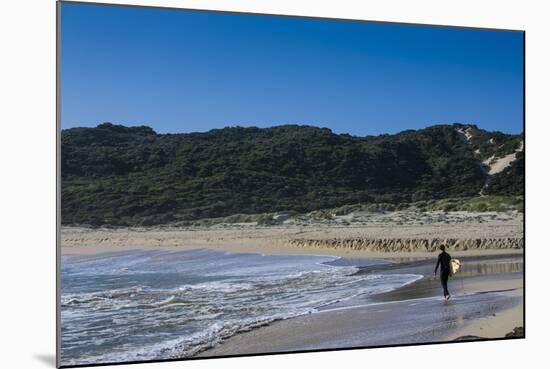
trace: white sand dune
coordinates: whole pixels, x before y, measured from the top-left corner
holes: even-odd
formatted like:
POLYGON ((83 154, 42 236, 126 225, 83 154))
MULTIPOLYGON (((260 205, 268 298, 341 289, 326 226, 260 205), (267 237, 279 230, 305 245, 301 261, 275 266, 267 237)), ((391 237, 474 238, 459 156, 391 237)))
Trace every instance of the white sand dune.
POLYGON ((488 175, 494 175, 501 172, 511 165, 516 159, 516 153, 523 151, 524 144, 522 140, 519 147, 513 152, 505 156, 500 158, 496 158, 492 156, 484 161, 483 160, 483 165, 486 167, 488 175))
MULTIPOLYGON (((524 144, 522 140, 519 147, 514 152, 499 158, 495 157, 494 155, 479 163, 480 168, 484 173, 487 176, 484 184, 479 192, 479 194, 483 196, 483 192, 488 186, 492 176, 503 171, 511 165, 516 159, 516 153, 524 150, 524 144)), ((471 127, 466 128, 456 128, 456 132, 458 133, 460 139, 467 144, 471 144, 471 140, 473 136, 471 132, 471 127)), ((478 148, 473 152, 478 156, 482 153, 478 148)), ((495 144, 494 140, 492 137, 488 142, 493 145, 495 144)))
POLYGON ((515 152, 505 156, 501 158, 495 159, 493 156, 486 160, 482 162, 487 168, 487 174, 494 175, 501 172, 505 169, 510 166, 512 162, 516 160, 516 154, 515 152))
POLYGON ((471 127, 467 127, 469 128, 457 128, 456 130, 459 135, 459 138, 465 142, 468 143, 471 141, 472 135, 471 131, 471 127))

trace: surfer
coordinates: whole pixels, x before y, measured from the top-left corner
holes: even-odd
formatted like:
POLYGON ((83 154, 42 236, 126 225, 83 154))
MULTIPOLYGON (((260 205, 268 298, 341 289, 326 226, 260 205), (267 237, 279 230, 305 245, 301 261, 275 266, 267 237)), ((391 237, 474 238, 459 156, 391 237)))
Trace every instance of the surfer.
POLYGON ((438 248, 442 251, 441 252, 438 257, 437 263, 435 269, 434 274, 437 275, 438 268, 440 267, 440 278, 443 289, 444 296, 447 301, 450 297, 447 285, 449 276, 451 272, 451 256, 445 251, 445 247, 446 246, 442 245, 438 248))

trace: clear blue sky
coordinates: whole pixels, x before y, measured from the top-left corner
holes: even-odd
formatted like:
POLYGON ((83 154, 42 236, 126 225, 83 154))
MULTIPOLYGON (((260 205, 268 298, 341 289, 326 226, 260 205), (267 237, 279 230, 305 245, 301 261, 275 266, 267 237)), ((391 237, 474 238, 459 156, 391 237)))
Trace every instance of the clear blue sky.
POLYGON ((484 129, 515 133, 523 131, 523 35, 519 32, 480 30, 328 20, 76 4, 64 3, 62 7, 61 83, 62 99, 62 127, 93 126, 106 121, 128 125, 149 125, 159 133, 204 131, 234 125, 264 127, 283 124, 306 124, 331 128, 334 132, 364 135, 397 132, 406 129, 416 129, 439 123, 474 123, 484 129))

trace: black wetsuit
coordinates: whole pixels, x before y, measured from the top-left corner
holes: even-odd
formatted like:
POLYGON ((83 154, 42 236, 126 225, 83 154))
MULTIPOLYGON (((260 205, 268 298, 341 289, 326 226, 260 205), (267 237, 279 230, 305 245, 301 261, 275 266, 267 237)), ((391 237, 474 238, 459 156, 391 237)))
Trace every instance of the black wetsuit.
POLYGON ((450 295, 447 286, 448 279, 450 274, 451 266, 451 256, 447 252, 443 251, 439 254, 437 263, 435 269, 435 274, 440 266, 440 276, 441 282, 444 292, 445 297, 450 295))

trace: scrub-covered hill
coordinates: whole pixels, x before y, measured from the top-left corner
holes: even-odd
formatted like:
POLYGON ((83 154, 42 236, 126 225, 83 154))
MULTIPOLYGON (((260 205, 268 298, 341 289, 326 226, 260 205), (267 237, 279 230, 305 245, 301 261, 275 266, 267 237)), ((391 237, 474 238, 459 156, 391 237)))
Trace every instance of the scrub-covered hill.
POLYGON ((478 196, 480 192, 493 195, 522 195, 524 179, 523 136, 483 131, 472 125, 440 125, 388 135, 360 137, 334 133, 326 128, 293 125, 259 128, 230 127, 202 133, 176 134, 158 134, 148 127, 129 127, 104 123, 94 128, 71 128, 61 132, 62 224, 115 225, 150 225, 205 218, 220 217, 239 213, 252 214, 286 211, 304 212, 352 204, 385 203, 406 203, 424 200, 478 196))

